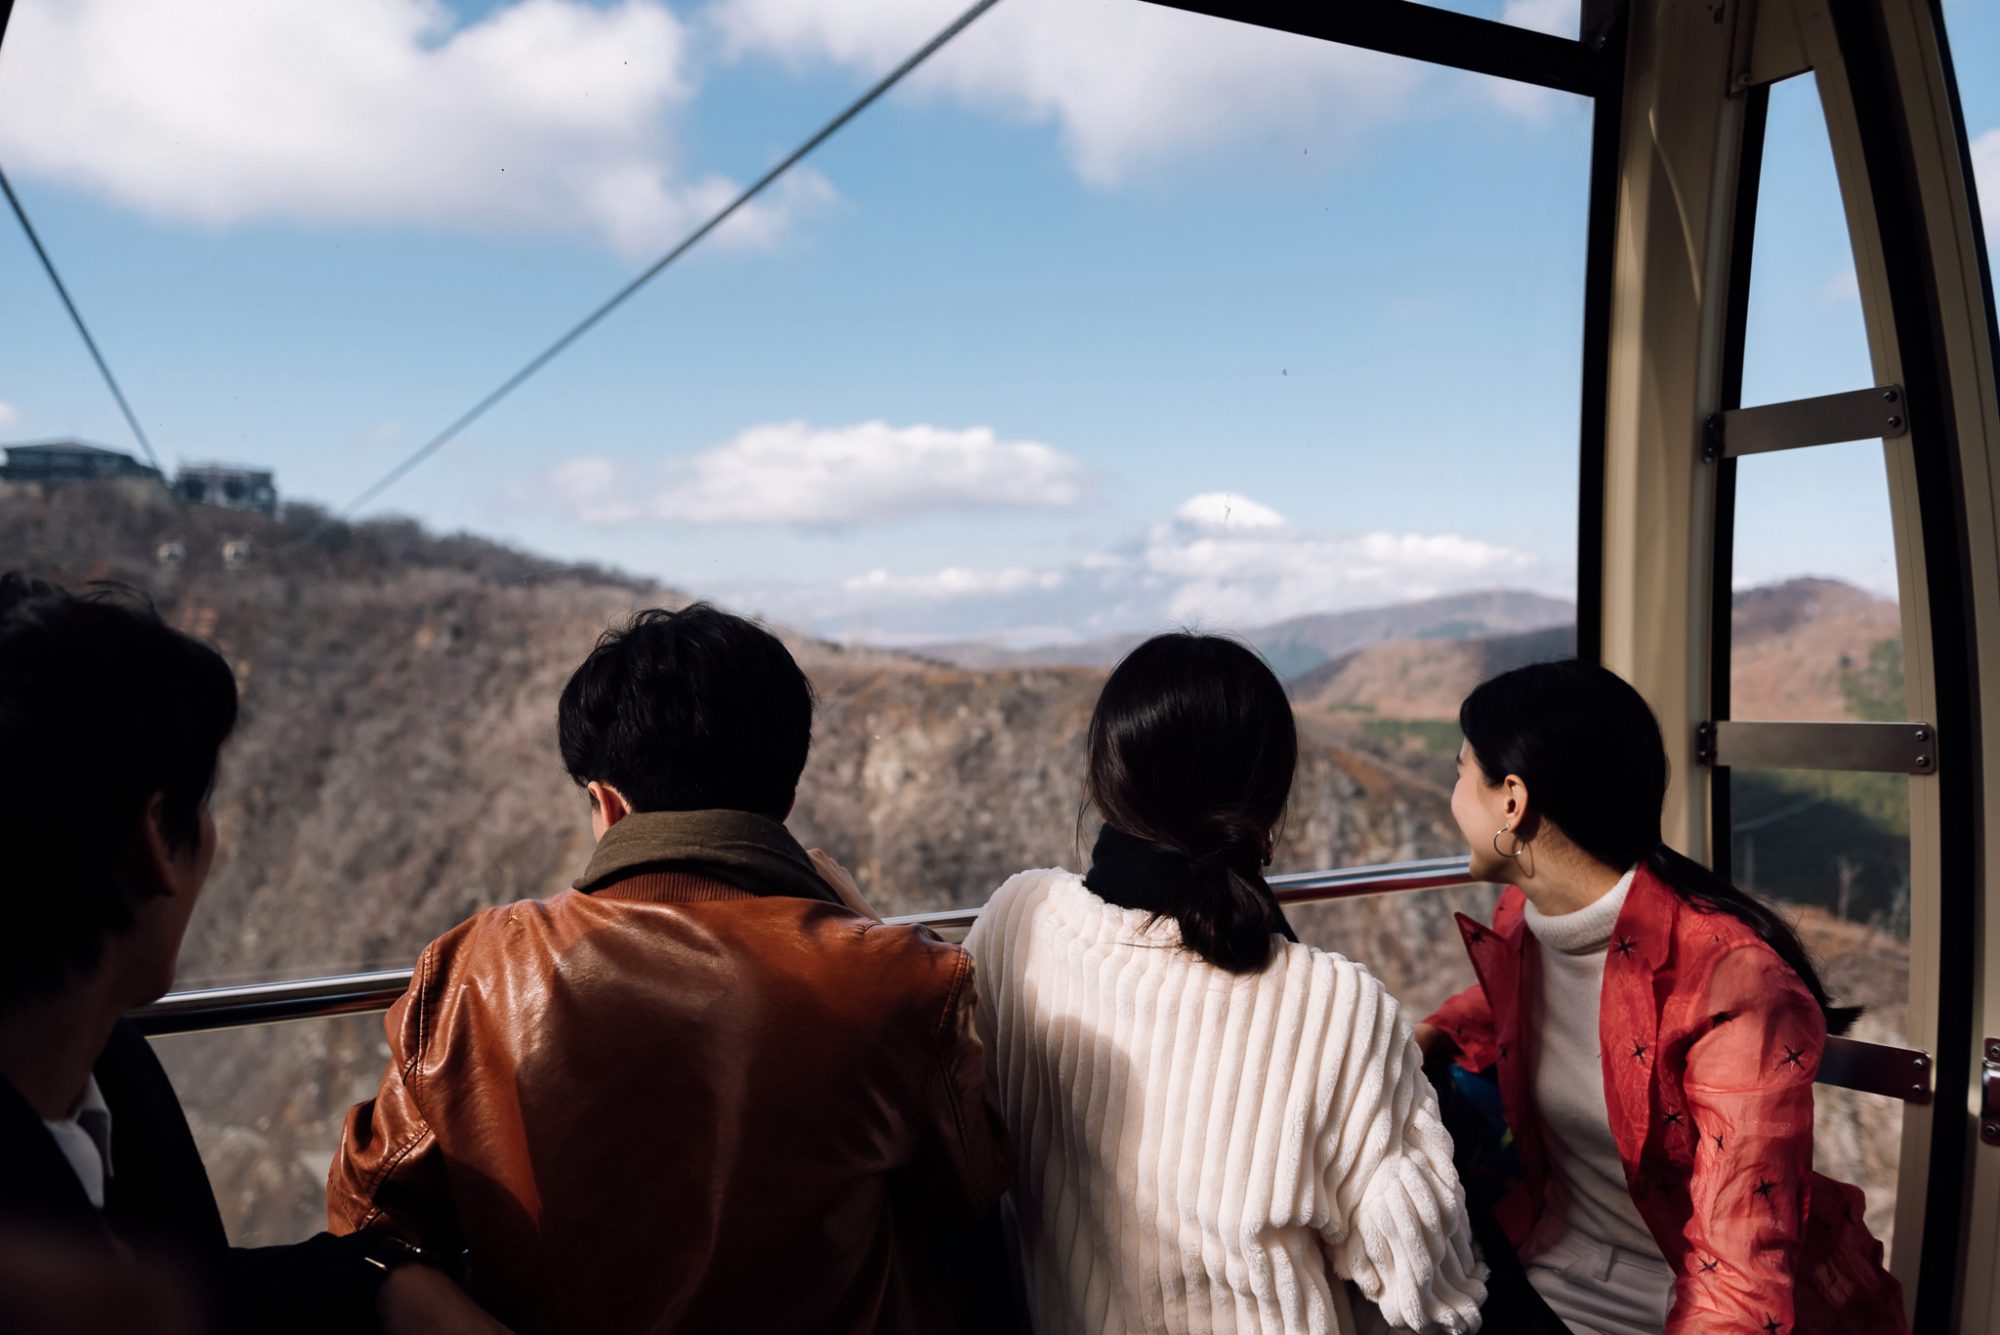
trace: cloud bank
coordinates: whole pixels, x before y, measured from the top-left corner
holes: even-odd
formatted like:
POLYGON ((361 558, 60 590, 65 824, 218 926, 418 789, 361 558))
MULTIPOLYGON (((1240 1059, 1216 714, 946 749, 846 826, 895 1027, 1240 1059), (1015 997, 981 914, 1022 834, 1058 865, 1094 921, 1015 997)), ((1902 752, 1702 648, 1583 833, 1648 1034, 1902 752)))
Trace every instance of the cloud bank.
MULTIPOLYGON (((725 178, 682 174, 670 126, 696 93, 689 27, 656 0, 626 0, 605 8, 575 0, 524 0, 462 25, 439 0, 258 0, 254 4, 190 5, 174 0, 67 0, 19 7, 0 58, 0 157, 11 170, 81 188, 159 218, 217 226, 270 218, 309 223, 407 224, 538 233, 591 233, 629 256, 662 249, 739 188, 725 178)), ((716 240, 751 245, 770 242, 791 215, 824 199, 832 188, 819 176, 795 173, 785 186, 727 224, 716 240)))
POLYGON ((1971 141, 1970 149, 1977 192, 1990 254, 2000 251, 2000 126, 1986 131, 1971 141))
MULTIPOLYGON (((911 79, 914 89, 1026 122, 1055 124, 1073 169, 1091 185, 1113 186, 1168 159, 1276 132, 1311 143, 1327 134, 1348 137, 1401 111, 1423 75, 1418 65, 1368 52, 1151 5, 1078 3, 1074 0, 1009 0, 980 19, 911 79)), ((869 3, 831 3, 827 0, 720 0, 708 13, 730 55, 775 59, 796 69, 829 64, 873 77, 894 65, 962 10, 962 0, 873 0, 869 3)))
POLYGON ((1293 524, 1269 506, 1243 496, 1214 492, 1193 498, 1140 534, 1052 566, 893 573, 884 569, 818 584, 765 585, 717 591, 732 601, 824 635, 902 644, 958 638, 991 638, 1017 647, 1176 624, 1246 628, 1302 615, 1384 604, 1502 586, 1548 588, 1558 581, 1538 555, 1518 548, 1451 533, 1324 533, 1293 524))

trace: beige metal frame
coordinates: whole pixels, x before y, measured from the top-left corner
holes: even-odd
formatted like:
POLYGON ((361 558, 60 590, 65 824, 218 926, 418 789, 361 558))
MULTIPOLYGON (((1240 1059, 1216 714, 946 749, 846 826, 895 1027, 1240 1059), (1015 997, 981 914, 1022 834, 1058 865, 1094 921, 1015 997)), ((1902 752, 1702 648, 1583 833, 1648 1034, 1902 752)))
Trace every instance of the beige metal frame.
MULTIPOLYGON (((1701 424, 1720 404, 1724 330, 1747 89, 1810 68, 1816 78, 1842 190, 1877 385, 1904 381, 1876 210, 1851 89, 1828 0, 1759 0, 1731 5, 1644 0, 1631 10, 1609 370, 1603 576, 1603 660, 1642 689, 1661 716, 1678 778, 1669 804, 1667 837, 1686 849, 1710 851, 1727 833, 1708 829, 1710 772, 1697 765, 1697 725, 1711 716, 1712 610, 1716 589, 1715 474, 1701 458, 1701 424)), ((1921 212, 1937 277, 1963 505, 1977 664, 2000 663, 2000 562, 1994 453, 2000 442, 1989 317, 1935 7, 1920 0, 1866 0, 1879 11, 1919 180, 1921 212)), ((1906 1108, 1894 1265, 1915 1303, 1933 1134, 1963 1137, 1973 1169, 1952 1305, 1954 1330, 1992 1330, 2000 1320, 2000 1151, 1976 1147, 1979 1055, 1970 1052, 1968 1087, 1941 1090, 1934 1106, 1906 1108)), ((1911 434, 1883 446, 1896 532, 1910 720, 1938 717, 1928 575, 1914 451, 1939 448, 1939 423, 1913 422, 1911 434)), ((1911 782, 1912 903, 1909 1043, 1933 1050, 1938 1039, 1942 827, 1936 780, 1918 775, 1911 782)), ((1983 784, 1983 828, 1950 833, 1974 841, 1980 918, 1972 1037, 2000 1033, 2000 924, 1985 872, 1985 847, 2000 828, 2000 783, 1983 784)), ((2000 756, 2000 681, 1987 671, 1975 678, 1983 737, 1959 739, 1960 755, 2000 756)))

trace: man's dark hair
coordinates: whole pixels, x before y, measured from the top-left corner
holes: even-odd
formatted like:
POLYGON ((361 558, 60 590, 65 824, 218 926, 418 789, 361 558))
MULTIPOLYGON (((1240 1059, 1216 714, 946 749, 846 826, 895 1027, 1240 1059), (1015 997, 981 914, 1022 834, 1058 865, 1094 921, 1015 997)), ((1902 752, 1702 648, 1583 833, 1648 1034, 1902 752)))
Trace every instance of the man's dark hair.
POLYGON ((697 602, 679 611, 649 609, 605 633, 563 690, 558 715, 559 743, 566 769, 579 786, 601 781, 620 791, 635 812, 735 809, 783 819, 791 807, 809 749, 814 698, 808 680, 778 638, 751 622, 697 602))
POLYGON ((220 747, 236 721, 238 700, 233 672, 217 651, 165 625, 148 601, 128 590, 104 587, 81 596, 12 571, 0 576, 0 906, 9 921, 0 936, 0 1008, 46 996, 97 966, 108 939, 132 927, 131 888, 121 883, 118 863, 131 852, 145 807, 155 793, 163 797, 163 831, 171 847, 186 848, 199 839, 199 814, 213 784, 220 747))

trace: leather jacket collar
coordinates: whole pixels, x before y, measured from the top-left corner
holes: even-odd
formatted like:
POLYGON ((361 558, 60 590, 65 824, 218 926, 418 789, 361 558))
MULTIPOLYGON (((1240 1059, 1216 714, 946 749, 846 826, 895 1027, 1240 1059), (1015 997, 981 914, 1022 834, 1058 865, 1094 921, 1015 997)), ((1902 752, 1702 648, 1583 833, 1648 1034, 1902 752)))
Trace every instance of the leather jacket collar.
POLYGON ((720 882, 754 894, 788 896, 839 904, 838 895, 821 879, 804 850, 781 822, 748 812, 726 810, 631 813, 607 830, 574 888, 585 893, 599 891, 642 873, 675 872, 720 882))

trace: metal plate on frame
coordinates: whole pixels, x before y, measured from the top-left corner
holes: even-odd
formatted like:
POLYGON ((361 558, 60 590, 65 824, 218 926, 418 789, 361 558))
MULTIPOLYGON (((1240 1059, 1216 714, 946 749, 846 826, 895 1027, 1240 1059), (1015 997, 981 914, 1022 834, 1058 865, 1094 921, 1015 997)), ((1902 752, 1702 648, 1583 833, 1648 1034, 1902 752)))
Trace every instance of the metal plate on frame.
POLYGON ((1707 418, 1704 456, 1711 460, 1825 444, 1902 436, 1908 433, 1907 411, 1900 385, 1885 386, 1714 413, 1707 418))
POLYGON ((1989 1145, 2000 1145, 2000 1039, 1987 1036, 1982 1045, 1984 1058, 1981 1071, 1981 1112, 1980 1127, 1982 1141, 1989 1145))
POLYGON ((1726 721, 1702 724, 1698 740, 1698 758, 1704 765, 1754 768, 1859 771, 1929 775, 1936 772, 1936 734, 1931 725, 1921 723, 1789 722, 1726 721))
POLYGON ((1818 1079, 1821 1083, 1889 1097, 1912 1103, 1928 1103, 1932 1097, 1933 1064, 1928 1054, 1920 1051, 1829 1035, 1823 1054, 1818 1079))

